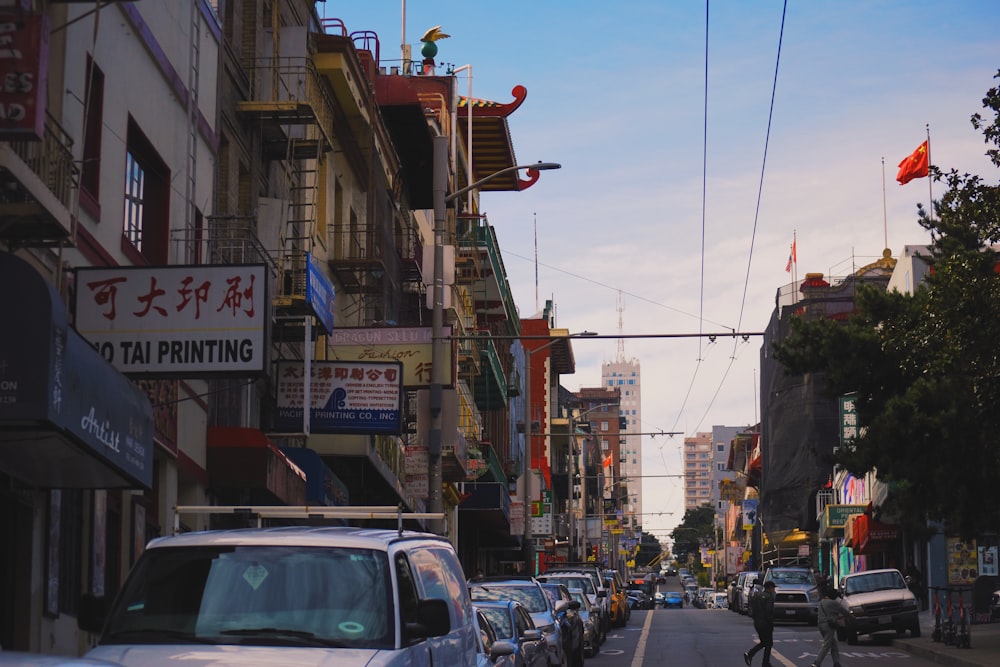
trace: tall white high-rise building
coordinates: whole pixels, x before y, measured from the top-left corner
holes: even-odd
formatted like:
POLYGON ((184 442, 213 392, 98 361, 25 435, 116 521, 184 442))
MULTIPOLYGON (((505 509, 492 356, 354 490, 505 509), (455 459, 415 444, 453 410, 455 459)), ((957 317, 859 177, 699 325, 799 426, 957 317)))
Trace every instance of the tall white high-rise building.
POLYGON ((640 365, 638 359, 625 360, 622 353, 616 361, 602 363, 602 386, 606 389, 618 389, 620 393, 620 415, 626 422, 621 437, 620 462, 621 475, 626 479, 626 486, 628 493, 628 505, 623 508, 626 519, 626 526, 631 529, 640 529, 642 524, 642 504, 641 407, 641 382, 640 365))

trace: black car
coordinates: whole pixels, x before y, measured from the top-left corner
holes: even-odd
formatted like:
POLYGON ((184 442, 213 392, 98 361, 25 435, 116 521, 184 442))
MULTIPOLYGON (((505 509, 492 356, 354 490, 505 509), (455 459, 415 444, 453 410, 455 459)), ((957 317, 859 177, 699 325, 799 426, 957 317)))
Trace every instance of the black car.
POLYGON ((569 667, 582 667, 584 660, 584 628, 583 621, 578 612, 580 605, 579 601, 574 599, 564 584, 543 582, 541 585, 548 595, 554 609, 562 609, 556 613, 561 629, 564 652, 568 659, 569 667), (566 602, 566 605, 559 605, 560 602, 566 602))

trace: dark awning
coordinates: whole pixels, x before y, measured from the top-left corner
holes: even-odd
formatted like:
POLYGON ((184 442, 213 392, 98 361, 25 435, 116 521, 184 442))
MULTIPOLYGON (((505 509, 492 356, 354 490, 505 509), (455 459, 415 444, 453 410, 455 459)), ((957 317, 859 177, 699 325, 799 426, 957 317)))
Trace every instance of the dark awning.
POLYGON ((144 393, 103 359, 96 350, 69 326, 65 306, 58 293, 29 263, 11 254, 0 252, 0 309, 8 323, 0 329, 0 466, 26 483, 43 488, 152 488, 154 430, 151 405, 144 393))
POLYGON ((230 499, 240 494, 250 496, 233 499, 236 503, 260 501, 262 505, 275 501, 284 505, 298 506, 306 504, 306 473, 294 463, 262 432, 256 429, 240 427, 209 427, 207 433, 207 460, 210 485, 219 495, 230 499))

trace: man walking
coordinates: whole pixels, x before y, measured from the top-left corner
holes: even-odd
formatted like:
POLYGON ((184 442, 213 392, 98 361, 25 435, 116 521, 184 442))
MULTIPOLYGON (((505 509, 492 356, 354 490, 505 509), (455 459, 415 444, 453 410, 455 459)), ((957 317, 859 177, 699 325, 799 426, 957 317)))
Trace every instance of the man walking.
POLYGON ((841 594, 834 588, 829 588, 824 592, 824 596, 820 603, 818 609, 818 626, 823 639, 821 647, 816 659, 809 667, 819 667, 828 652, 834 661, 834 667, 841 667, 837 637, 838 622, 841 618, 845 619, 849 618, 849 612, 839 600, 841 594))
POLYGON ((763 590, 752 599, 750 605, 754 626, 759 638, 759 642, 743 655, 746 665, 751 665, 753 656, 760 651, 764 650, 763 667, 771 667, 770 657, 773 645, 774 607, 774 595, 775 585, 773 581, 764 582, 763 590))

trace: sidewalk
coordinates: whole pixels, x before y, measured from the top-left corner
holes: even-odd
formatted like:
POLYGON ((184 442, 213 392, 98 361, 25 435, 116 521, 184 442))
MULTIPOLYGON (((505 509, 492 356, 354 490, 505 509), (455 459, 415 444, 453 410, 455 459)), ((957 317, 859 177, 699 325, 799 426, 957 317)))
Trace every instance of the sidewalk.
POLYGON ((921 638, 893 638, 892 643, 914 654, 943 665, 963 667, 994 667, 1000 664, 1000 623, 979 624, 971 626, 971 648, 959 648, 932 641, 934 626, 934 617, 931 611, 921 612, 921 638))

